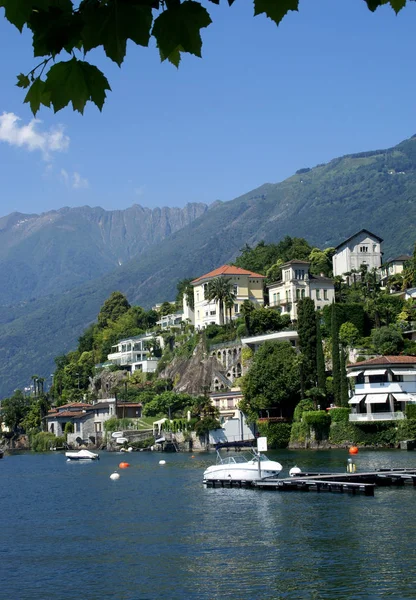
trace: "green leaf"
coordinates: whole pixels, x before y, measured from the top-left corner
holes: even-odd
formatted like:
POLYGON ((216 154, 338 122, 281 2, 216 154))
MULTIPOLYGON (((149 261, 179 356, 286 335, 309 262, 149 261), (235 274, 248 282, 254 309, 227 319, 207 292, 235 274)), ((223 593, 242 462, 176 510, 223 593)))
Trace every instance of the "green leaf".
POLYGON ((32 11, 41 10, 48 10, 49 7, 60 3, 53 0, 0 0, 0 7, 5 7, 5 15, 9 22, 16 26, 19 31, 21 32, 24 26, 31 17, 32 11))
POLYGON ((264 13, 278 25, 289 11, 298 11, 299 0, 254 0, 254 16, 264 13))
POLYGON ((406 5, 406 0, 390 0, 390 4, 397 15, 403 7, 406 5))
POLYGON ((30 83, 30 81, 29 77, 23 74, 20 74, 17 76, 18 82, 16 85, 18 87, 25 88, 29 87, 30 83))
POLYGON ((83 45, 85 52, 102 45, 107 56, 120 66, 125 58, 127 40, 130 39, 138 45, 148 46, 153 18, 151 5, 144 5, 137 0, 110 0, 105 4, 93 0, 83 4, 81 8, 81 15, 84 22, 82 33, 83 45))
POLYGON ((78 111, 83 114, 86 102, 91 100, 101 111, 106 97, 106 90, 111 90, 108 81, 101 71, 96 67, 84 61, 80 61, 75 58, 65 62, 60 62, 54 65, 48 72, 45 84, 45 91, 50 94, 50 101, 53 106, 54 112, 57 112, 66 106, 71 102, 73 109, 78 111))
POLYGON ((158 16, 154 23, 152 34, 155 38, 163 61, 167 59, 176 64, 178 52, 183 51, 201 57, 202 40, 200 34, 200 30, 211 23, 211 19, 208 12, 199 3, 192 0, 187 0, 184 2, 166 10, 158 16))
POLYGON ((36 116, 41 104, 48 107, 50 106, 50 96, 49 92, 45 89, 45 82, 38 78, 33 82, 28 91, 24 100, 24 103, 29 103, 31 108, 32 113, 36 116))
POLYGON ((69 0, 65 3, 61 1, 59 6, 50 7, 48 11, 40 11, 33 12, 28 22, 28 27, 33 31, 33 42, 34 56, 54 56, 58 54, 65 48, 70 52, 79 43, 81 31, 82 22, 78 13, 73 13, 73 8, 72 4, 69 0))

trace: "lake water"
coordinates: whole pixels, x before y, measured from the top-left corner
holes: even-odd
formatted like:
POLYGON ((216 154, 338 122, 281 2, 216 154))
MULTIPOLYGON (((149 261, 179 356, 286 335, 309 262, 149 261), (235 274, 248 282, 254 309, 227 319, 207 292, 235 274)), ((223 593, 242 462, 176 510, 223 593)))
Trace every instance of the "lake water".
MULTIPOLYGON (((63 454, 27 454, 7 456, 0 462, 0 597, 18 600, 151 600, 155 598, 184 599, 343 599, 416 599, 416 490, 411 486, 403 488, 377 488, 374 498, 358 495, 205 488, 202 483, 203 469, 215 461, 215 454, 173 454, 145 453, 119 454, 102 452, 100 461, 84 464, 67 462, 63 454), (114 482, 108 478, 122 460, 129 460, 130 469, 120 470, 121 478, 114 482), (160 459, 166 459, 165 467, 158 464, 160 459)), ((268 454, 282 463, 286 471, 296 464, 304 470, 346 471, 347 451, 282 451, 268 454)), ((416 466, 416 453, 395 451, 361 451, 355 460, 360 471, 382 466, 416 466)))

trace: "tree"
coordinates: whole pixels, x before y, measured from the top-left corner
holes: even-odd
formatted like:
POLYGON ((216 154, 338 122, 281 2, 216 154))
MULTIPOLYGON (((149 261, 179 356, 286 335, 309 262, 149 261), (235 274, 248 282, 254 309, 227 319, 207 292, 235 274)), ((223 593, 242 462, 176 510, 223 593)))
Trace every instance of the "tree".
POLYGON ((98 317, 98 327, 102 329, 108 326, 111 321, 116 321, 119 317, 125 313, 130 309, 130 305, 125 296, 121 292, 117 291, 112 293, 108 299, 104 303, 99 312, 98 317))
POLYGON ((9 398, 2 401, 1 407, 2 417, 5 425, 14 433, 18 431, 22 426, 23 421, 30 409, 30 401, 26 398, 21 390, 15 390, 14 394, 9 398))
POLYGON ((251 335, 260 335, 266 333, 279 331, 288 326, 290 322, 290 315, 282 315, 276 310, 271 308, 258 306, 249 314, 249 330, 251 335))
POLYGON ((254 304, 248 300, 244 300, 241 306, 240 311, 244 319, 245 326, 246 330, 249 335, 252 333, 251 330, 251 318, 253 311, 254 313, 255 308, 254 304))
POLYGON ((343 348, 341 344, 340 353, 340 406, 345 407, 349 406, 348 402, 349 398, 348 387, 348 382, 346 370, 346 355, 344 347, 343 348))
POLYGON ((341 397, 340 361, 340 353, 339 330, 338 310, 336 304, 332 304, 331 332, 332 350, 332 375, 333 379, 332 381, 334 401, 336 405, 340 405, 341 397))
POLYGON ((403 336, 396 326, 384 326, 380 328, 372 331, 372 343, 376 352, 382 355, 398 355, 403 348, 404 344, 403 336))
MULTIPOLYGON (((17 87, 28 89, 24 101, 29 103, 34 116, 42 105, 52 108, 56 112, 71 103, 74 110, 83 113, 86 102, 91 101, 101 110, 111 86, 102 71, 84 59, 91 50, 102 48, 109 59, 121 66, 126 54, 128 39, 143 47, 153 46, 154 40, 162 61, 167 60, 178 68, 182 53, 189 53, 200 57, 202 46, 201 30, 209 26, 212 22, 209 12, 202 4, 219 4, 220 0, 85 0, 74 3, 70 0, 0 0, 0 7, 5 7, 5 18, 21 32, 26 25, 32 34, 34 58, 43 58, 30 72, 18 75, 17 87), (65 60, 67 54, 70 58, 65 60)), ((298 11, 299 0, 253 0, 255 15, 265 14, 278 25, 289 11, 298 11)), ((397 13, 405 6, 407 0, 364 0, 371 11, 388 2, 397 13)), ((236 0, 227 0, 230 7, 236 0)))
POLYGON ((171 419, 178 415, 181 416, 185 409, 192 406, 195 401, 194 397, 187 394, 176 393, 172 391, 165 391, 158 395, 152 400, 146 404, 143 411, 145 416, 156 416, 162 414, 166 415, 171 419))
POLYGON ((360 335, 358 330, 354 324, 350 322, 345 322, 340 326, 339 333, 339 339, 342 345, 350 348, 355 346, 358 342, 360 338, 360 335))
POLYGON ((161 304, 159 311, 160 316, 166 316, 170 314, 174 311, 174 308, 170 302, 166 301, 161 304))
POLYGON ((322 341, 321 324, 321 318, 320 311, 317 311, 316 316, 316 358, 317 364, 316 368, 317 372, 317 387, 325 392, 326 388, 326 378, 325 361, 324 357, 322 341))
POLYGON ((335 248, 331 247, 324 250, 320 250, 319 248, 313 248, 308 258, 311 264, 311 273, 315 275, 323 275, 329 277, 332 275, 332 257, 335 252, 335 248))
POLYGON ((219 310, 219 317, 220 325, 224 325, 224 319, 225 305, 231 301, 229 300, 235 301, 235 294, 233 290, 233 285, 230 278, 217 277, 208 282, 205 294, 205 299, 209 301, 214 301, 218 304, 219 310))
POLYGON ((177 285, 177 290, 176 303, 178 310, 182 310, 183 302, 183 298, 185 298, 186 304, 194 311, 194 289, 191 283, 193 281, 193 277, 188 279, 184 279, 179 281, 177 285))
POLYGON ((281 415, 290 417, 299 399, 300 386, 299 365, 299 359, 295 350, 289 342, 283 342, 267 341, 262 345, 254 356, 251 366, 242 383, 244 397, 239 406, 247 415, 250 421, 255 421, 258 417, 261 409, 279 408, 281 415))
POLYGON ((297 312, 298 316, 297 321, 297 328, 299 340, 299 345, 302 358, 301 369, 302 391, 316 386, 317 376, 317 354, 316 323, 315 306, 314 301, 310 298, 303 298, 298 303, 297 312))

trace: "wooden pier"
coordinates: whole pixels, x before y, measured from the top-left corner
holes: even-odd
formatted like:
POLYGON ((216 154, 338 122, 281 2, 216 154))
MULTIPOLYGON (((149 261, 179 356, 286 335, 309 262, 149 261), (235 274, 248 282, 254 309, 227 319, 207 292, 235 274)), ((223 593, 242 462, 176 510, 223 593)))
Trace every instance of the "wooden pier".
POLYGON ((395 468, 389 469, 385 468, 370 472, 356 473, 301 473, 293 477, 279 479, 274 477, 263 479, 259 481, 229 480, 219 480, 203 481, 209 487, 230 487, 247 488, 247 487, 265 490, 286 491, 308 491, 359 494, 367 496, 374 496, 375 487, 395 486, 399 487, 410 483, 416 488, 416 469, 407 468, 403 469, 395 468))

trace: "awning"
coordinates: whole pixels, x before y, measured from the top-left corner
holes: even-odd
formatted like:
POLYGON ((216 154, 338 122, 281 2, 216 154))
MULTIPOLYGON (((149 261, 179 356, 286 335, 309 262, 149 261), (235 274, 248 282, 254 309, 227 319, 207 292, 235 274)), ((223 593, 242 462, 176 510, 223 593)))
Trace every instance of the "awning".
POLYGON ((366 401, 365 399, 365 404, 373 404, 382 403, 386 402, 388 395, 389 394, 367 394, 366 401))
POLYGON ((364 373, 365 376, 376 375, 383 375, 386 373, 386 369, 373 369, 369 370, 365 370, 364 373))
POLYGON ((416 376, 416 369, 412 370, 400 369, 392 369, 393 374, 396 375, 416 376))
POLYGON ((347 376, 348 378, 360 376, 359 375, 364 372, 361 370, 359 371, 354 371, 347 374, 347 376))
POLYGON ((405 393, 393 393, 394 397, 397 401, 410 401, 414 400, 411 396, 405 393))
POLYGON ((349 399, 348 403, 351 404, 359 404, 361 400, 366 396, 364 395, 354 395, 353 397, 349 399))

